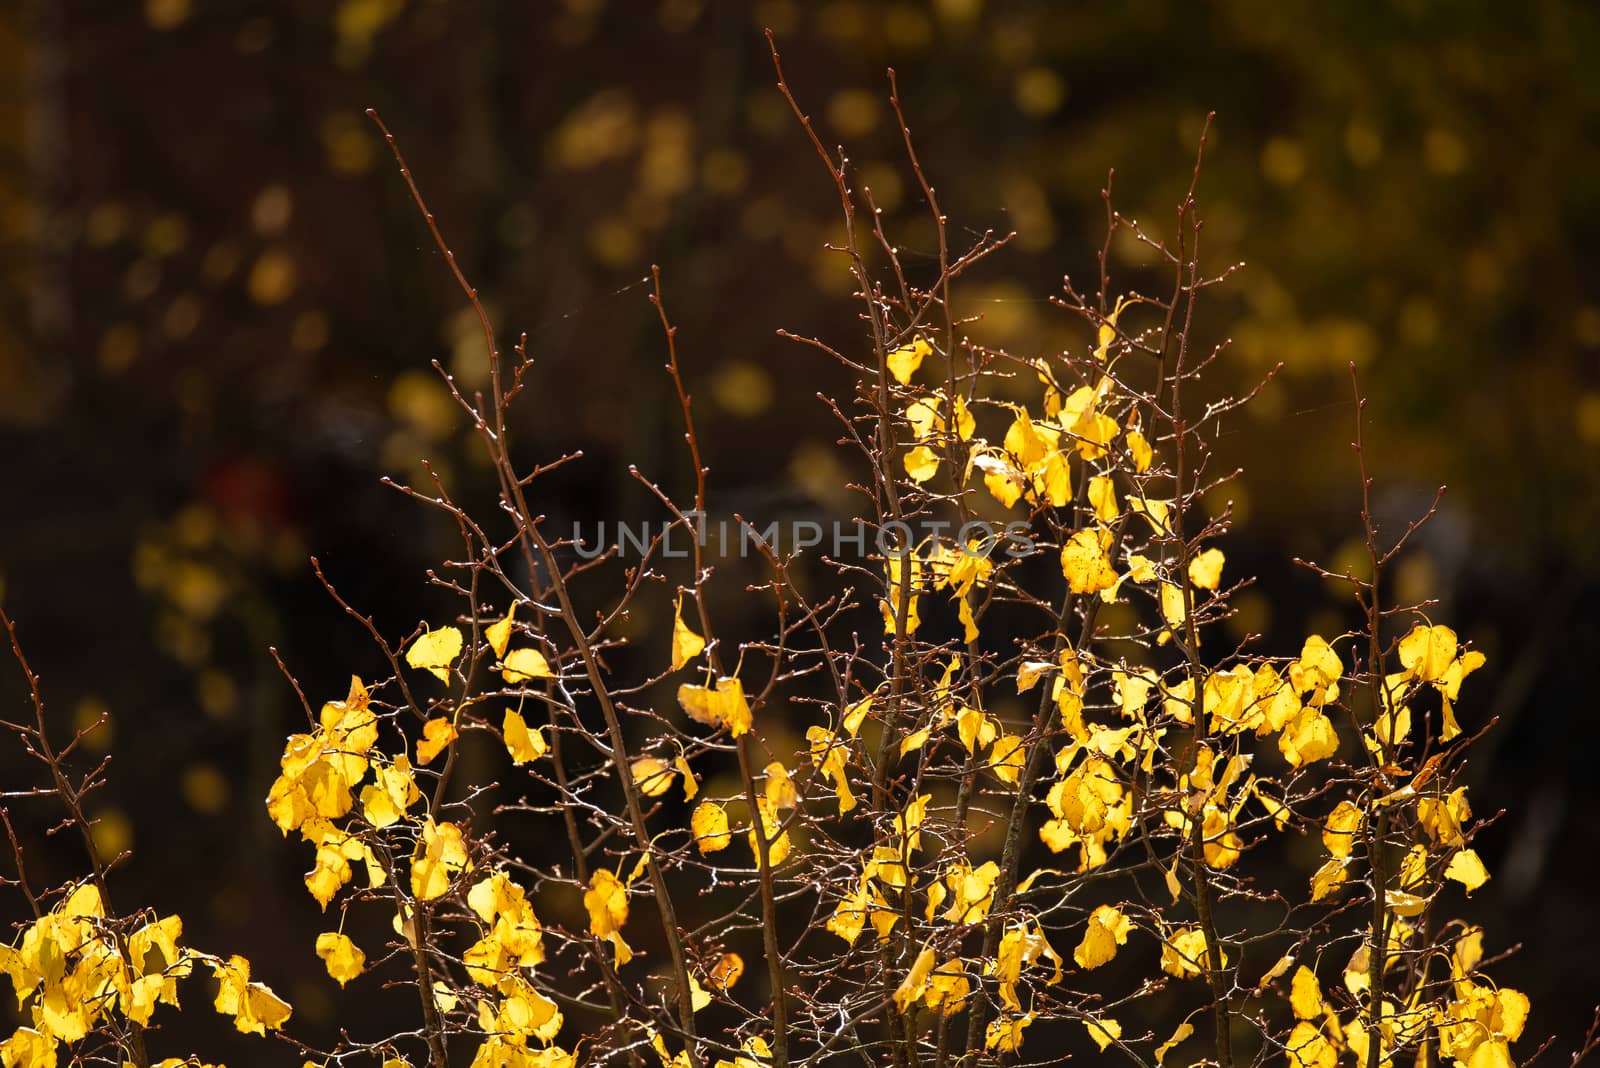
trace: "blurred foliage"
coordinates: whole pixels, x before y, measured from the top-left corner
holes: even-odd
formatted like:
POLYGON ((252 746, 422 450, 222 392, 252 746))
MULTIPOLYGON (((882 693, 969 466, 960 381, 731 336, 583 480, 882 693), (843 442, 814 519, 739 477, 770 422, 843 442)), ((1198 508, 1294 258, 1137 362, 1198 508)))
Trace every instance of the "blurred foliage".
MULTIPOLYGON (((376 106, 401 138, 461 263, 567 399, 520 432, 528 448, 584 447, 547 509, 559 519, 634 515, 646 502, 624 469, 678 445, 656 325, 640 279, 661 263, 723 510, 774 519, 798 512, 848 516, 849 501, 818 499, 835 432, 813 395, 836 371, 774 333, 778 327, 860 349, 844 263, 822 247, 836 233, 836 200, 774 88, 761 26, 774 28, 797 90, 906 242, 906 261, 932 263, 931 235, 886 102, 885 66, 894 65, 925 164, 958 231, 1018 231, 1014 246, 982 269, 981 339, 1025 354, 1085 345, 1081 329, 1047 302, 1065 273, 1091 291, 1111 167, 1120 208, 1163 235, 1209 110, 1216 111, 1201 190, 1209 262, 1249 261, 1203 325, 1242 388, 1284 363, 1250 414, 1248 477, 1233 493, 1242 560, 1269 546, 1337 560, 1356 524, 1348 363, 1373 398, 1380 520, 1394 526, 1452 487, 1405 581, 1445 592, 1452 618, 1483 639, 1498 670, 1499 752, 1474 790, 1535 798, 1491 837, 1507 875, 1482 894, 1483 908, 1507 910, 1530 951, 1508 974, 1542 1007, 1538 1027, 1574 1029, 1599 975, 1562 932, 1587 920, 1581 858, 1599 846, 1579 668, 1600 652, 1600 632, 1582 609, 1595 589, 1600 464, 1600 298, 1593 273, 1600 190, 1600 9, 1580 4, 1218 2, 1061 3, 663 0, 250 2, 27 0, 0 8, 0 439, 11 462, 0 537, 0 582, 45 674, 83 723, 110 707, 119 765, 100 832, 138 850, 130 869, 220 864, 231 874, 210 922, 255 933, 251 956, 272 969, 274 915, 306 907, 292 859, 258 810, 294 700, 264 649, 274 644, 319 693, 366 647, 311 580, 305 557, 315 551, 349 597, 390 626, 411 626, 424 563, 450 551, 452 533, 377 483, 381 471, 425 481, 415 456, 464 497, 488 482, 430 359, 470 389, 483 382, 484 353, 363 109, 376 106), (139 818, 176 800, 194 814, 180 826, 139 818)), ((1305 575, 1265 573, 1277 604, 1299 604, 1303 619, 1270 619, 1264 598, 1244 601, 1244 628, 1277 634, 1341 609, 1305 575)), ((1116 244, 1110 269, 1137 277, 1148 268, 1139 245, 1116 244)))

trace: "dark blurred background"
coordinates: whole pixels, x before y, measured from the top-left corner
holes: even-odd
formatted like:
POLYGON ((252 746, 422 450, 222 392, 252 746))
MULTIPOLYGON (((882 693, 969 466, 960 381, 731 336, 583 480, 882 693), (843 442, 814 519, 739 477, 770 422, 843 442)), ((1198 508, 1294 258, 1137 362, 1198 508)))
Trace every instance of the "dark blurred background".
MULTIPOLYGON (((722 510, 773 519, 791 510, 837 513, 835 431, 814 393, 841 386, 836 369, 774 335, 778 327, 862 348, 843 263, 821 249, 838 231, 832 187, 776 91, 761 27, 775 29, 795 88, 829 142, 843 141, 917 270, 927 270, 933 239, 886 104, 885 66, 897 68, 905 107, 957 238, 1016 229, 1017 241, 974 276, 964 298, 983 340, 1028 355, 1084 345, 1083 329, 1047 301, 1067 272, 1088 291, 1105 223, 1099 191, 1114 166, 1118 207, 1167 237, 1206 112, 1217 111, 1201 188, 1208 262, 1249 265, 1209 306, 1208 332, 1234 339, 1222 376, 1243 385, 1281 359, 1286 370, 1219 442, 1226 461, 1246 463, 1228 557, 1263 575, 1240 614, 1280 652, 1349 620, 1341 599, 1283 562, 1294 553, 1342 566, 1358 549, 1349 362, 1369 392, 1379 517, 1393 533, 1448 482, 1445 505, 1398 575, 1401 596, 1439 595, 1446 620, 1490 655, 1461 705, 1468 728, 1501 718, 1468 771, 1478 813, 1510 810, 1479 842, 1494 878, 1466 908, 1490 926, 1489 950, 1524 947, 1498 974, 1533 997, 1532 1036, 1580 1037, 1600 983, 1591 902, 1600 810, 1593 741, 1600 435, 1600 63, 1600 9, 1580 3, 1040 2, 315 0, 16 0, 0 6, 0 437, 8 483, 0 509, 0 581, 63 733, 109 709, 113 783, 96 801, 106 847, 136 850, 117 884, 125 899, 182 911, 194 945, 249 955, 314 1036, 330 1031, 335 991, 305 945, 317 908, 299 884, 305 849, 280 840, 260 804, 300 710, 266 651, 277 645, 316 702, 342 695, 349 672, 380 673, 371 649, 314 583, 306 558, 317 553, 345 594, 398 635, 446 603, 425 587, 424 569, 457 547, 451 528, 377 483, 380 473, 420 479, 419 456, 473 501, 489 486, 461 420, 428 364, 437 359, 470 386, 483 381, 483 344, 363 110, 378 107, 397 135, 457 254, 511 341, 524 330, 539 367, 516 432, 534 457, 582 447, 588 458, 547 488, 540 505, 560 519, 638 514, 645 500, 623 468, 634 459, 681 487, 678 420, 643 276, 660 263, 722 510)), ((41 843, 29 873, 40 883, 79 872, 80 858, 41 843)), ((1116 243, 1111 268, 1126 280, 1149 266, 1137 244, 1116 243)), ((0 760, 7 787, 34 773, 10 750, 0 760)), ((30 836, 53 817, 17 809, 30 836)), ((22 696, 7 668, 6 708, 22 696)))

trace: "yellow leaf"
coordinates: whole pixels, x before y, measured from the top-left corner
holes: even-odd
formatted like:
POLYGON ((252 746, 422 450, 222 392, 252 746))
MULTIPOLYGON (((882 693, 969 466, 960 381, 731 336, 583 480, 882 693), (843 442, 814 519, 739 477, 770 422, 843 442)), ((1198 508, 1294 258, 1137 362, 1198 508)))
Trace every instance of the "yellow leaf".
POLYGON ((698 792, 698 782, 685 756, 681 754, 674 760, 673 765, 681 777, 684 796, 685 801, 693 800, 698 792))
POLYGON ((940 458, 932 449, 925 445, 919 445, 906 453, 903 460, 906 473, 917 483, 925 483, 937 473, 940 463, 940 458))
POLYGON ((964 596, 958 596, 958 617, 964 628, 963 641, 969 644, 976 642, 980 635, 970 600, 964 596))
POLYGON ((1108 348, 1117 337, 1117 321, 1124 308, 1133 303, 1137 303, 1137 298, 1131 299, 1124 297, 1118 299, 1112 311, 1098 327, 1094 357, 1104 363, 1108 355, 1108 348))
POLYGON ((1344 861, 1334 858, 1323 864, 1311 878, 1312 902, 1319 902, 1343 883, 1347 874, 1344 861))
POLYGON ((1194 1034, 1194 1026, 1186 1020, 1178 1026, 1170 1038, 1154 1050, 1154 1057, 1157 1065, 1162 1066, 1164 1058, 1171 1050, 1194 1034))
POLYGON ((1054 669, 1055 665, 1047 661, 1025 661, 1019 665, 1017 675, 1017 690, 1019 694, 1026 692, 1034 686, 1042 675, 1054 669))
POLYGON ((905 408, 904 416, 912 428, 915 439, 919 442, 924 442, 933 435, 943 431, 945 423, 940 413, 941 396, 935 396, 916 399, 905 408))
POLYGON ((1126 431, 1126 439, 1131 456, 1134 461, 1134 468, 1137 473, 1143 473, 1150 467, 1153 457, 1153 451, 1151 445, 1139 429, 1131 428, 1126 431))
POLYGON ((1485 654, 1474 650, 1463 653, 1450 664, 1443 676, 1435 685, 1440 688, 1447 701, 1455 701, 1459 696, 1459 689, 1465 677, 1483 665, 1486 661, 1485 654))
POLYGON ((826 924, 826 929, 853 945, 865 925, 873 897, 878 895, 869 878, 863 877, 859 882, 856 890, 849 896, 842 898, 826 924))
POLYGON ((447 822, 437 824, 430 820, 423 824, 423 834, 411 863, 411 885, 413 896, 425 900, 438 898, 447 892, 455 875, 471 867, 462 833, 457 825, 447 822))
POLYGON ((789 855, 791 844, 787 830, 781 829, 781 821, 773 805, 765 796, 757 797, 757 810, 747 835, 752 854, 760 859, 760 843, 757 837, 758 830, 766 840, 768 865, 773 868, 779 866, 789 855))
POLYGON ((1004 734, 995 740, 990 751, 990 769, 1002 782, 1013 786, 1018 785, 1025 758, 1022 739, 1016 735, 1004 734))
POLYGON ((58 1038, 27 1027, 20 1027, 9 1038, 0 1043, 0 1055, 6 1068, 56 1068, 58 1038))
POLYGON ((853 809, 857 803, 849 785, 846 763, 848 745, 824 727, 813 725, 807 729, 806 736, 809 744, 812 763, 833 783, 841 815, 853 809))
POLYGON ((925 946, 919 953, 912 966, 892 997, 896 1005, 902 1013, 906 1012, 910 1005, 922 998, 927 988, 928 978, 932 971, 935 961, 934 949, 930 946, 925 946))
POLYGON ((318 935, 316 942, 316 953, 325 963, 328 972, 342 987, 350 980, 361 974, 365 963, 365 955, 346 935, 336 932, 325 932, 318 935))
POLYGON ((1361 809, 1350 800, 1342 800, 1326 820, 1322 834, 1323 843, 1331 855, 1342 860, 1351 856, 1355 836, 1363 826, 1365 817, 1361 809))
POLYGON ((420 792, 416 786, 409 759, 400 753, 389 767, 376 767, 375 774, 376 782, 363 788, 361 795, 363 817, 375 827, 382 828, 398 822, 410 806, 420 800, 420 792))
POLYGON ((630 765, 631 775, 634 782, 646 796, 654 797, 663 795, 670 789, 674 778, 674 770, 669 763, 654 757, 645 756, 633 760, 630 765))
POLYGON ((774 761, 764 768, 765 782, 764 796, 769 806, 775 811, 794 808, 798 803, 798 796, 789 773, 782 763, 774 761))
POLYGON ((1397 915, 1409 918, 1420 914, 1427 907, 1427 899, 1421 896, 1398 890, 1386 890, 1385 895, 1385 904, 1397 915))
POLYGON ((927 806, 932 794, 922 794, 907 803, 903 811, 895 817, 895 834, 905 838, 907 853, 921 849, 921 835, 920 828, 926 817, 927 806))
MULTIPOLYGON (((1179 978, 1200 976, 1204 970, 1210 968, 1208 949, 1203 931, 1197 927, 1184 927, 1171 932, 1162 948, 1160 965, 1162 970, 1179 978)), ((1228 959, 1224 952, 1219 967, 1227 967, 1228 959)))
POLYGON ((511 651, 504 659, 501 669, 505 681, 509 684, 524 682, 537 678, 551 678, 555 676, 543 654, 536 649, 524 648, 511 651))
POLYGON ((887 365, 894 378, 902 385, 908 385, 913 374, 919 369, 923 359, 932 353, 932 345, 926 340, 919 337, 912 342, 887 354, 887 365))
POLYGON ((1490 876, 1476 852, 1470 849, 1463 849, 1454 854, 1444 872, 1445 877, 1462 883, 1469 894, 1481 886, 1490 876))
POLYGON ((1208 548, 1190 560, 1188 574, 1191 583, 1197 588, 1214 591, 1219 587, 1223 566, 1225 561, 1224 554, 1216 548, 1208 548))
POLYGON ((704 989, 695 977, 691 975, 689 981, 691 996, 691 1011, 697 1013, 709 1006, 712 1000, 711 994, 704 989))
POLYGON ((978 749, 988 746, 995 738, 999 729, 995 720, 978 709, 964 706, 957 718, 958 734, 969 754, 976 754, 978 749))
POLYGON ((1300 1021, 1293 1030, 1286 1042, 1290 1068, 1335 1068, 1338 1056, 1337 1048, 1324 1036, 1319 1026, 1309 1021, 1300 1021))
POLYGON ((1120 1039, 1122 1032, 1119 1022, 1111 1018, 1090 1018, 1085 1021, 1085 1026, 1091 1038, 1100 1050, 1104 1051, 1111 1043, 1120 1039))
POLYGON ((1187 604, 1185 592, 1181 586, 1168 582, 1162 582, 1160 588, 1160 605, 1163 617, 1169 627, 1176 629, 1184 623, 1187 617, 1187 604))
POLYGON ((423 738, 419 740, 417 747, 418 762, 425 765, 429 763, 445 748, 458 737, 458 733, 450 720, 444 717, 437 717, 426 722, 423 729, 423 738))
POLYGON ((1316 706, 1307 705, 1290 722, 1279 738, 1280 750, 1291 766, 1297 767, 1330 757, 1338 751, 1338 740, 1331 721, 1316 706))
POLYGON ((502 732, 505 744, 514 764, 523 764, 542 757, 548 750, 543 734, 542 728, 530 729, 521 714, 514 710, 507 709, 503 723, 502 732))
POLYGON ((982 472, 985 486, 991 495, 1005 508, 1013 507, 1021 497, 1023 486, 1023 474, 1000 457, 988 452, 974 452, 969 465, 982 472))
POLYGON ((1313 972, 1302 964, 1296 971, 1292 980, 1290 1000, 1292 1011, 1298 1020, 1317 1020, 1324 1014, 1324 1004, 1320 986, 1313 972))
POLYGON ((717 680, 715 688, 691 684, 681 684, 677 694, 680 705, 691 719, 712 727, 727 727, 734 738, 749 731, 752 724, 752 714, 745 697, 741 681, 736 677, 726 677, 717 680))
POLYGON ((627 887, 610 871, 601 868, 593 874, 590 887, 584 894, 584 904, 590 918, 590 932, 598 937, 610 940, 616 951, 616 963, 619 968, 632 958, 631 950, 621 936, 621 929, 628 919, 627 887))
POLYGON ((462 634, 456 627, 448 626, 428 631, 415 640, 406 652, 406 661, 412 668, 428 671, 443 682, 449 683, 449 667, 461 653, 463 642, 462 634))
POLYGON ((961 959, 957 957, 938 965, 930 975, 924 1000, 927 1007, 948 1016, 957 1013, 964 1005, 972 986, 965 973, 961 959))
POLYGON ((697 806, 691 818, 691 828, 695 836, 697 847, 702 855, 718 851, 729 846, 732 837, 726 813, 722 806, 714 802, 706 801, 697 806))
POLYGON ((1310 692, 1308 703, 1319 707, 1335 699, 1338 694, 1337 680, 1343 675, 1343 663, 1327 641, 1320 636, 1315 634, 1308 637, 1303 645, 1300 659, 1289 666, 1289 677, 1294 688, 1301 693, 1310 692))
POLYGON ((234 1016, 236 1029, 243 1033, 265 1034, 265 1029, 278 1029, 290 1016, 292 1011, 288 1003, 279 998, 264 984, 249 982, 250 964, 245 958, 235 955, 225 962, 218 959, 210 963, 214 974, 220 984, 214 1005, 219 1013, 234 1016))
POLYGON ((1097 517, 1103 522, 1110 523, 1117 519, 1121 510, 1118 504, 1113 480, 1105 476, 1095 476, 1090 479, 1087 489, 1088 500, 1097 517))
POLYGON ((1464 846, 1463 826, 1471 819, 1471 807, 1466 796, 1466 787, 1462 786, 1441 798, 1425 797, 1419 799, 1417 809, 1419 821, 1433 840, 1445 845, 1459 847, 1464 846))
POLYGON ((1433 682, 1444 678, 1458 651, 1458 640, 1454 631, 1447 627, 1417 624, 1399 643, 1399 657, 1402 664, 1413 677, 1425 682, 1433 682))
POLYGON ((1093 969, 1110 962, 1116 955, 1118 947, 1126 943, 1132 923, 1122 912, 1111 906, 1101 905, 1094 910, 1090 917, 1082 940, 1074 952, 1074 960, 1082 968, 1093 969))
POLYGON ((843 718, 843 724, 847 732, 853 737, 857 735, 872 705, 872 697, 868 695, 848 707, 843 718))
POLYGON ((924 727, 908 735, 901 743, 899 749, 899 755, 903 757, 908 753, 918 750, 927 742, 931 732, 929 728, 924 727))
POLYGON ((682 619, 682 600, 680 595, 675 612, 672 648, 671 670, 679 670, 701 653, 705 646, 705 639, 687 626, 682 619))
POLYGON ((1070 590, 1076 594, 1093 594, 1116 583, 1116 576, 1102 546, 1099 531, 1084 529, 1074 533, 1063 548, 1061 554, 1062 573, 1068 580, 1070 590))
POLYGON ((504 618, 486 628, 485 636, 492 650, 497 658, 504 658, 512 634, 516 606, 514 602, 504 618))
POLYGON ((1017 1052, 1023 1041, 1022 1031, 1033 1022, 1034 1014, 1030 1013, 1018 1016, 1006 1014, 990 1022, 986 1028, 985 1048, 1002 1054, 1017 1052))

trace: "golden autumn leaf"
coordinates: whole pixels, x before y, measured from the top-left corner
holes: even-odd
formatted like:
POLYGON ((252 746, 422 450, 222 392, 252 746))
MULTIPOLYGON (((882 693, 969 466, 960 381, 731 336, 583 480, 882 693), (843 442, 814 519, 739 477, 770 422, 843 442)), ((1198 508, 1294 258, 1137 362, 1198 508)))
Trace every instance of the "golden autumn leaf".
MULTIPOLYGON (((1160 965, 1162 970, 1179 978, 1197 977, 1211 967, 1209 951, 1203 931, 1197 927, 1185 927, 1171 931, 1162 947, 1160 965)), ((1229 957, 1223 952, 1219 967, 1227 967, 1229 957)))
POLYGON ((682 599, 680 595, 675 611, 671 657, 671 671, 679 670, 701 653, 706 643, 704 638, 692 630, 684 621, 682 615, 682 599))
POLYGON ((347 982, 361 974, 365 963, 364 953, 344 934, 337 932, 325 932, 318 935, 316 942, 316 953, 325 963, 329 975, 343 987, 347 982))
POLYGON ((645 796, 654 797, 663 795, 670 789, 675 777, 675 771, 669 762, 653 757, 645 756, 633 760, 630 765, 630 773, 634 782, 645 796))
POLYGON ((1157 1066, 1162 1065, 1165 1057, 1171 1050, 1194 1034, 1194 1026, 1186 1020, 1179 1025, 1167 1041, 1163 1043, 1155 1049, 1154 1056, 1157 1066))
POLYGON ((849 785, 846 762, 849 744, 825 728, 814 724, 806 730, 812 762, 833 785, 838 802, 838 810, 841 815, 856 807, 857 801, 849 785))
POLYGON ((995 739, 990 751, 989 768, 1003 782, 1012 786, 1018 785, 1025 761, 1022 739, 1018 735, 1004 734, 995 739))
POLYGON ((435 630, 431 630, 418 637, 406 651, 406 660, 409 666, 419 670, 426 670, 443 682, 448 683, 450 679, 449 668, 460 654, 463 646, 463 638, 460 630, 453 626, 447 626, 435 630))
POLYGON ((843 717, 843 724, 846 731, 853 737, 858 734, 862 725, 872 706, 873 698, 869 695, 848 706, 843 717))
POLYGON ((717 679, 715 688, 693 684, 684 684, 679 687, 677 695, 679 703, 689 717, 699 723, 718 728, 727 727, 734 738, 749 732, 753 722, 752 714, 746 699, 741 681, 736 676, 717 679))
POLYGON ((430 819, 423 824, 422 836, 411 862, 411 888, 413 896, 426 901, 440 897, 448 891, 454 876, 471 867, 461 829, 454 823, 436 823, 430 819))
POLYGON ((1132 927, 1131 921, 1114 906, 1100 905, 1091 914, 1082 939, 1073 954, 1074 960, 1082 969, 1093 969, 1108 963, 1115 957, 1119 946, 1126 944, 1128 934, 1132 927))
POLYGON ((1444 872, 1445 877, 1460 882, 1469 894, 1483 885, 1490 877, 1486 868, 1476 852, 1470 849, 1462 849, 1452 856, 1444 872))
POLYGON ((673 760, 673 766, 681 777, 682 787, 685 801, 693 800, 699 789, 699 782, 685 756, 681 753, 673 760))
POLYGON ((787 858, 791 849, 791 841, 787 830, 782 829, 783 821, 772 802, 766 796, 759 796, 757 800, 756 812, 747 835, 752 854, 759 860, 761 853, 761 841, 758 837, 758 828, 766 843, 768 864, 775 869, 787 858))
POLYGON ((1400 641, 1398 650, 1401 663, 1412 676, 1424 682, 1433 682, 1444 678, 1458 651, 1458 638, 1450 627, 1418 624, 1400 641))
POLYGON ((611 941, 615 949, 617 966, 621 967, 632 958, 631 950, 622 938, 621 929, 627 920, 629 908, 626 886, 612 873, 604 868, 593 873, 590 888, 585 892, 583 901, 590 918, 590 932, 598 937, 611 941))
POLYGON ((511 709, 506 710, 502 727, 502 733, 505 744, 514 764, 523 764, 540 758, 549 750, 541 728, 530 729, 520 713, 511 709))
POLYGON ((458 737, 458 732, 452 722, 444 717, 435 717, 424 724, 422 737, 417 743, 417 757, 419 763, 425 765, 429 763, 458 737))
POLYGON ((488 626, 485 630, 485 637, 491 649, 497 658, 504 658, 512 633, 514 625, 515 603, 502 619, 488 626))
POLYGON ((1224 554, 1217 548, 1208 548, 1191 559, 1188 568, 1188 576, 1191 583, 1197 588, 1213 591, 1218 589, 1225 560, 1224 554))
POLYGON ((1074 533, 1063 547, 1061 553, 1061 568, 1072 592, 1076 594, 1093 594, 1116 583, 1116 575, 1105 552, 1100 532, 1092 529, 1083 529, 1074 533))
POLYGON ((1324 1003, 1320 985, 1311 970, 1301 964, 1297 969, 1291 982, 1290 1004, 1295 1017, 1300 1020, 1315 1020, 1321 1018, 1324 1012, 1324 1003))
POLYGON ((910 1005, 923 998, 935 961, 935 954, 932 946, 924 946, 921 950, 893 996, 893 1000, 902 1013, 906 1012, 910 1005))
POLYGON ((712 966, 708 973, 708 977, 714 988, 725 991, 738 983, 744 972, 745 964, 742 958, 736 953, 729 952, 721 955, 712 966))
POLYGON ((1302 1020, 1293 1029, 1285 1044, 1290 1068, 1336 1068, 1338 1051, 1322 1032, 1318 1025, 1309 1021, 1302 1020))
POLYGON ((410 806, 420 800, 421 794, 415 782, 410 762, 404 754, 399 754, 389 766, 375 768, 375 783, 364 787, 361 793, 362 816, 376 828, 388 827, 401 820, 410 806))
POLYGON ((1126 431, 1125 436, 1130 455, 1134 461, 1134 465, 1136 473, 1142 473, 1148 470, 1153 459, 1153 449, 1146 438, 1139 429, 1131 427, 1126 431))
POLYGON ((1106 1017, 1085 1019, 1085 1026, 1091 1038, 1102 1052, 1114 1041, 1120 1040, 1122 1032, 1121 1024, 1114 1019, 1106 1017))
POLYGON ((712 801, 704 801, 697 806, 691 817, 691 828, 694 834, 697 847, 702 855, 719 851, 729 845, 732 837, 726 813, 722 806, 712 801))
POLYGON ((1347 876, 1345 861, 1334 857, 1321 866, 1311 879, 1312 901, 1317 902, 1322 900, 1344 883, 1347 876))
POLYGON ((925 445, 918 445, 905 454, 903 461, 906 472, 915 483, 925 483, 935 476, 940 465, 940 458, 932 449, 925 445))
POLYGON ((985 1048, 1002 1054, 1015 1052, 1021 1047, 1023 1040, 1023 1031, 1035 1020, 1032 1012, 1021 1015, 1003 1015, 988 1024, 985 1035, 985 1048))
POLYGON ((1308 704, 1286 726, 1279 738, 1279 748, 1291 766, 1298 767, 1333 756, 1338 751, 1338 740, 1331 720, 1316 707, 1308 704))
POLYGON ((1350 856, 1354 845, 1354 837, 1364 825, 1365 817, 1361 809, 1352 801, 1342 800, 1325 820, 1322 840, 1331 855, 1342 860, 1350 856))
POLYGON ((925 745, 931 735, 931 728, 923 727, 907 735, 901 742, 899 748, 899 755, 902 756, 920 749, 925 745))
POLYGON ((250 981, 250 963, 243 957, 234 954, 226 962, 216 958, 210 962, 213 973, 220 986, 213 1005, 220 1014, 233 1016, 236 1029, 243 1033, 265 1034, 266 1029, 277 1029, 291 1017, 291 1007, 263 984, 250 981))
POLYGON ((530 648, 520 648, 512 651, 505 656, 501 668, 503 677, 508 684, 514 684, 538 678, 553 678, 554 674, 546 658, 540 651, 530 648))
POLYGON ((920 367, 923 360, 934 351, 927 340, 919 337, 913 341, 890 352, 887 356, 887 365, 891 374, 900 385, 909 385, 912 376, 920 367))

